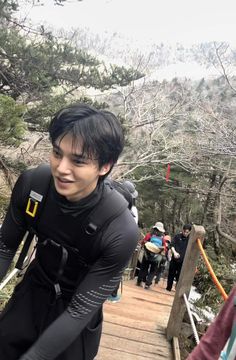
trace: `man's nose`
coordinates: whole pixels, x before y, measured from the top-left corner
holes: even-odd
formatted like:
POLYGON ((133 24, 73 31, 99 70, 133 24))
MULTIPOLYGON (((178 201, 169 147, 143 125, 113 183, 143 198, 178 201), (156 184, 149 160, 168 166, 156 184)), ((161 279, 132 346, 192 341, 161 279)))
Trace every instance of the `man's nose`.
POLYGON ((58 172, 63 173, 70 173, 71 170, 69 158, 68 160, 66 157, 62 157, 59 162, 57 168, 58 172))

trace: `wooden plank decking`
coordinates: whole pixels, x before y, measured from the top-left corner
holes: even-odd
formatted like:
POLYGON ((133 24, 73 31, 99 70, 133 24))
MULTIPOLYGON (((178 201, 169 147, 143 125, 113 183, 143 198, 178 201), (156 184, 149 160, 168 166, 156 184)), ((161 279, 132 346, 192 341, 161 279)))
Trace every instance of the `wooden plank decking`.
POLYGON ((121 301, 117 303, 112 303, 106 302, 104 306, 104 319, 103 332, 99 352, 95 360, 135 360, 164 359, 173 360, 172 345, 167 341, 165 332, 174 296, 174 292, 169 293, 165 289, 166 285, 163 280, 149 291, 135 285, 135 280, 124 281, 121 301))

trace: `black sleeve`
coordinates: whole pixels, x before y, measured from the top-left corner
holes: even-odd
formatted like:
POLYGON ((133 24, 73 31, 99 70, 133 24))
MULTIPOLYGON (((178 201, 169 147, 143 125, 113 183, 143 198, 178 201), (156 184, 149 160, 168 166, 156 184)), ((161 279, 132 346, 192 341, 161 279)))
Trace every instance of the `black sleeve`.
POLYGON ((171 243, 170 248, 174 247, 176 251, 176 246, 178 239, 178 235, 179 234, 175 235, 171 243))
POLYGON ((6 274, 9 268, 13 258, 15 254, 15 252, 7 248, 3 242, 1 240, 1 229, 0 231, 0 282, 2 281, 6 274))
POLYGON ((18 247, 21 242, 26 231, 26 226, 24 214, 26 201, 27 201, 27 195, 29 187, 30 177, 31 171, 25 171, 19 178, 16 183, 12 192, 10 203, 4 220, 2 225, 0 229, 0 282, 6 274, 7 271, 15 254, 18 247))
POLYGON ((121 215, 120 221, 116 221, 111 224, 105 235, 107 244, 102 255, 92 267, 82 282, 79 286, 68 307, 61 316, 56 319, 44 332, 38 340, 19 360, 53 360, 67 348, 79 335, 83 329, 87 326, 89 322, 107 298, 116 287, 121 278, 122 273, 132 254, 138 242, 138 228, 133 219, 125 219, 125 215, 121 215))

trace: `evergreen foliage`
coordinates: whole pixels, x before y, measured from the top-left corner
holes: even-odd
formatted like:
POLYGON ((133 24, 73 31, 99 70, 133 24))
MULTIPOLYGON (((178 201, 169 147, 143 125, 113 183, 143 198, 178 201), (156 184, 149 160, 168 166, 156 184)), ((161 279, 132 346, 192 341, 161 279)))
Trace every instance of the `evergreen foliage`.
POLYGON ((25 121, 36 124, 43 129, 53 111, 57 110, 69 101, 74 101, 74 97, 78 99, 84 96, 84 90, 90 88, 97 89, 103 91, 121 86, 125 86, 134 80, 141 78, 143 74, 135 69, 112 64, 108 65, 93 56, 87 51, 78 48, 72 45, 71 40, 56 37, 49 31, 42 27, 36 32, 32 30, 24 24, 18 24, 14 17, 14 11, 17 7, 17 2, 8 3, 4 1, 0 1, 0 94, 7 95, 18 101, 27 105, 27 110, 25 116, 25 121))
MULTIPOLYGON (((194 280, 193 285, 195 285, 202 296, 195 304, 198 307, 205 307, 209 303, 213 311, 217 314, 219 310, 220 305, 223 303, 223 299, 212 279, 206 266, 201 257, 198 262, 197 271, 194 280)), ((206 247, 206 252, 212 267, 219 281, 227 294, 229 294, 235 283, 236 275, 232 270, 233 266, 233 261, 228 257, 222 256, 215 257, 214 253, 211 247, 206 247)))
POLYGON ((23 115, 25 110, 24 106, 16 103, 15 100, 8 96, 0 95, 0 141, 6 144, 15 145, 19 144, 22 140, 23 135, 26 128, 25 124, 23 120, 23 115))

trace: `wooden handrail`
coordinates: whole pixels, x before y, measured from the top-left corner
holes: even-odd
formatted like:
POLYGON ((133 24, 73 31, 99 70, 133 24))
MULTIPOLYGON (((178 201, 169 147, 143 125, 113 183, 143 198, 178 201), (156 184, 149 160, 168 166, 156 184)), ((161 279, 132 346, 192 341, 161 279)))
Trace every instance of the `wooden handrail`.
POLYGON ((197 243, 197 239, 201 239, 200 240, 202 244, 205 234, 205 230, 203 226, 193 225, 190 236, 182 268, 177 286, 173 303, 167 327, 167 339, 171 340, 174 337, 178 337, 180 332, 183 319, 186 309, 184 299, 183 297, 184 293, 188 297, 192 284, 194 278, 197 261, 199 257, 199 249, 197 243))

